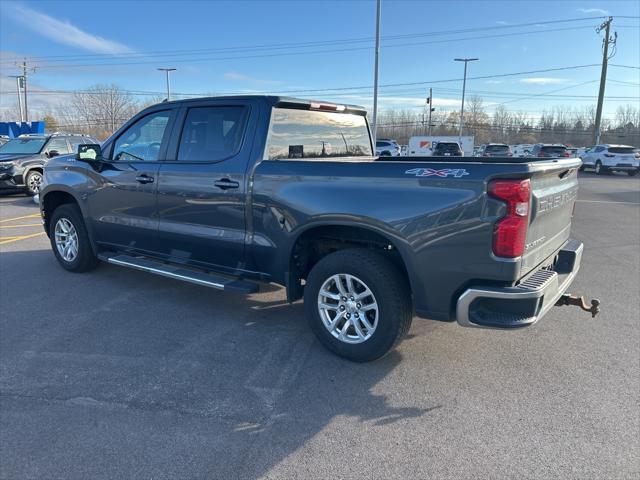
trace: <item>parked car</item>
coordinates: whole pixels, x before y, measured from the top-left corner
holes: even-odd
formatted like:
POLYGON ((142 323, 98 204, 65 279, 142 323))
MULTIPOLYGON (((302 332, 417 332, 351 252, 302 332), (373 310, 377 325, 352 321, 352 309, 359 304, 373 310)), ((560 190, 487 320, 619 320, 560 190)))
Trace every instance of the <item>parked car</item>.
POLYGON ((490 143, 486 144, 483 144, 478 151, 477 155, 481 157, 508 157, 512 156, 509 146, 505 144, 495 143, 490 143))
POLYGON ((578 149, 576 148, 567 148, 566 151, 567 152, 569 157, 574 157, 574 158, 578 156, 578 149))
POLYGON ((390 351, 409 330, 413 315, 443 320, 457 320, 460 325, 518 329, 536 322, 563 297, 579 269, 583 244, 570 238, 570 226, 577 189, 577 159, 544 160, 503 157, 499 163, 456 157, 375 157, 364 108, 271 96, 240 96, 167 101, 139 112, 101 145, 80 145, 77 155, 56 157, 46 165, 39 203, 44 226, 59 264, 68 271, 83 272, 95 267, 99 260, 213 288, 244 293, 256 292, 261 281, 284 285, 289 303, 304 297, 306 318, 322 344, 337 354, 355 361, 375 360, 390 351))
POLYGON ((436 142, 432 150, 431 156, 465 156, 459 144, 457 142, 439 141, 441 142, 436 142))
POLYGON ((629 176, 633 176, 637 175, 640 168, 640 155, 633 146, 623 145, 602 144, 594 147, 582 157, 583 163, 582 169, 587 168, 593 168, 596 174, 604 174, 616 171, 626 172, 629 176))
POLYGON ((514 156, 519 157, 526 157, 530 155, 532 150, 533 146, 532 144, 518 144, 511 148, 511 151, 514 156))
POLYGON ((378 139, 376 142, 376 155, 383 156, 400 156, 401 150, 398 144, 394 140, 386 139, 378 139))
POLYGON ((0 147, 0 190, 22 190, 31 196, 38 194, 43 175, 43 167, 50 158, 60 155, 65 155, 77 150, 78 145, 87 144, 97 144, 96 140, 87 136, 72 134, 55 133, 47 135, 26 134, 10 140, 0 147))
POLYGON ((531 152, 531 156, 541 158, 557 158, 570 157, 566 146, 562 144, 547 144, 539 143, 534 145, 531 152))

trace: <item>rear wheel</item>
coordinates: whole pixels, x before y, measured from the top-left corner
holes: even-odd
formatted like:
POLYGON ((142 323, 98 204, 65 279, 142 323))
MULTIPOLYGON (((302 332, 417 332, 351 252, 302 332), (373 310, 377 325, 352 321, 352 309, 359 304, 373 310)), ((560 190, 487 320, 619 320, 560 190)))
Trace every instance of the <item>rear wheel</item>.
POLYGON ((377 359, 389 353, 408 331, 412 320, 412 306, 408 283, 392 262, 381 254, 367 249, 348 249, 329 254, 315 265, 308 276, 304 294, 305 310, 311 328, 324 346, 338 355, 353 361, 364 362, 377 359))
POLYGON ((49 224, 49 235, 52 248, 55 255, 62 267, 69 271, 76 272, 82 272, 90 270, 96 267, 98 260, 93 252, 81 212, 76 204, 63 204, 54 211, 49 224))
POLYGON ((43 177, 42 173, 36 170, 32 170, 26 175, 25 182, 25 190, 28 196, 32 196, 37 195, 39 192, 43 177))
POLYGON ((636 176, 638 174, 638 170, 632 170, 634 171, 629 171, 626 173, 630 176, 636 176))

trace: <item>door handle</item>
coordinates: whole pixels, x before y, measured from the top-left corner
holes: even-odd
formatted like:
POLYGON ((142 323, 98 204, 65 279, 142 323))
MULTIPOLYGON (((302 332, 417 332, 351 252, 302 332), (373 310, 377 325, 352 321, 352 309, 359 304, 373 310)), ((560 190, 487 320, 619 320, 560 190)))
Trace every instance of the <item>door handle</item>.
POLYGON ((234 189, 239 188, 240 185, 239 182, 233 181, 227 178, 223 178, 218 180, 214 182, 214 185, 219 188, 224 190, 229 189, 234 189))
POLYGON ((136 177, 136 181, 142 184, 152 183, 154 182, 154 178, 149 176, 145 174, 143 174, 136 177))

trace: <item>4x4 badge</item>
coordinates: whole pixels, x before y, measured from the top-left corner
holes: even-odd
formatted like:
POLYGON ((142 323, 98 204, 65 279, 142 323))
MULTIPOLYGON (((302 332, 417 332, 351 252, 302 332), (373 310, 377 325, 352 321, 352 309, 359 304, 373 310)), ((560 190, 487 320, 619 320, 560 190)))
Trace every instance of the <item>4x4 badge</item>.
POLYGON ((457 178, 459 178, 469 174, 465 169, 440 169, 440 170, 429 168, 416 168, 405 171, 405 174, 416 175, 414 176, 421 177, 435 176, 440 177, 447 177, 451 176, 457 178))

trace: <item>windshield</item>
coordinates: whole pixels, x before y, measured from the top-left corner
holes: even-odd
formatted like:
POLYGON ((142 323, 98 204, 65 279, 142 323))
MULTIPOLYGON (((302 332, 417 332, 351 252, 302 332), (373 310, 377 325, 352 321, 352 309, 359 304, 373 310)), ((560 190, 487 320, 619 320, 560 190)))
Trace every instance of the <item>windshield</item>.
POLYGON ((274 108, 273 112, 268 144, 265 154, 265 158, 271 160, 305 158, 315 158, 357 156, 372 156, 371 144, 365 116, 356 114, 281 108, 274 108))
POLYGON ((608 153, 621 154, 631 154, 635 153, 635 149, 632 147, 609 147, 608 151, 610 152, 608 153))
POLYGON ((46 142, 47 138, 17 138, 9 141, 0 147, 0 154, 36 154, 40 152, 46 142))

